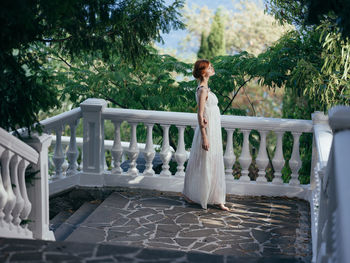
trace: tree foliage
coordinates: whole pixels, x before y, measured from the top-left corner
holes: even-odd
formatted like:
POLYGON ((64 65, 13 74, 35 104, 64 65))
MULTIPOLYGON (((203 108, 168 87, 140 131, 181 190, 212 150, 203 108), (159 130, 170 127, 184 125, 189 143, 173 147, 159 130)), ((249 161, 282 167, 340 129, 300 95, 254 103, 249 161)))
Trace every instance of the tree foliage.
POLYGON ((32 0, 28 1, 6 0, 0 3, 0 24, 1 28, 0 39, 0 94, 3 99, 1 105, 1 118, 0 126, 6 129, 13 129, 23 126, 29 126, 37 121, 37 115, 40 109, 46 110, 59 104, 57 90, 50 86, 55 75, 48 75, 43 65, 48 55, 41 50, 41 43, 58 50, 67 57, 75 58, 87 53, 91 54, 98 51, 105 62, 111 55, 116 54, 126 63, 131 63, 135 66, 140 64, 141 59, 149 54, 147 44, 154 40, 161 40, 160 32, 168 32, 172 29, 182 28, 183 24, 179 20, 178 10, 183 4, 183 0, 177 0, 167 7, 162 0, 104 0, 92 1, 78 0, 48 1, 32 0))
POLYGON ((305 26, 312 25, 318 25, 322 24, 322 21, 327 20, 337 27, 337 33, 340 33, 343 39, 350 37, 350 21, 348 17, 350 10, 350 2, 347 0, 298 0, 294 1, 286 0, 271 0, 267 6, 267 9, 277 17, 281 21, 293 22, 299 25, 305 26))
POLYGON ((209 34, 204 31, 201 36, 201 44, 197 56, 198 58, 207 59, 211 59, 217 56, 225 55, 226 51, 225 48, 224 25, 224 18, 221 13, 220 9, 216 11, 216 12, 212 22, 209 34))

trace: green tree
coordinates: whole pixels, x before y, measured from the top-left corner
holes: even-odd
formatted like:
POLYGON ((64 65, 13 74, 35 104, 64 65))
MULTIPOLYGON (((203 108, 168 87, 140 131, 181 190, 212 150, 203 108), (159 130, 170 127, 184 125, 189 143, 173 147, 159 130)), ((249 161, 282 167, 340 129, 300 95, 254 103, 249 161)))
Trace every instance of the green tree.
POLYGON ((32 0, 28 1, 6 0, 0 3, 0 24, 1 28, 0 39, 0 76, 1 116, 0 126, 6 129, 15 129, 22 126, 30 126, 37 121, 37 115, 40 110, 46 111, 50 108, 59 104, 57 97, 58 91, 51 86, 56 76, 49 73, 43 66, 48 56, 43 50, 42 45, 59 49, 61 54, 74 58, 86 53, 100 52, 102 60, 106 60, 113 54, 118 54, 122 60, 135 66, 149 53, 147 45, 155 40, 162 41, 160 33, 183 27, 183 23, 179 21, 178 9, 183 5, 183 0, 177 0, 167 7, 162 0, 106 0, 90 1, 80 0, 46 1, 32 0))
POLYGON ((209 53, 208 39, 207 35, 203 32, 201 36, 201 41, 199 50, 197 54, 198 59, 205 59, 209 58, 210 54, 209 53))
POLYGON ((210 32, 207 39, 208 45, 209 54, 208 55, 208 59, 211 59, 217 56, 221 56, 226 54, 225 42, 224 35, 224 19, 221 13, 220 9, 218 10, 217 10, 214 16, 211 26, 210 32))
POLYGON ((350 37, 350 21, 349 17, 350 9, 350 2, 347 0, 298 0, 294 1, 284 0, 271 0, 267 6, 268 11, 274 14, 276 18, 283 22, 292 22, 300 26, 306 27, 312 25, 321 25, 325 19, 331 22, 335 26, 337 27, 337 32, 340 33, 343 39, 350 37))

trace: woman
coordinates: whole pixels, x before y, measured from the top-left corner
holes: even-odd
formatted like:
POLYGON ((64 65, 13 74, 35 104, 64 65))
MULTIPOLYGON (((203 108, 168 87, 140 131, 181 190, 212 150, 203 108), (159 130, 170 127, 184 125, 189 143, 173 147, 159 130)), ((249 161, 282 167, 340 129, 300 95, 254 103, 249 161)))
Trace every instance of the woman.
POLYGON ((211 92, 208 86, 209 78, 215 74, 214 68, 208 60, 198 60, 194 66, 193 75, 197 80, 199 84, 196 90, 196 99, 198 106, 198 125, 195 131, 189 160, 187 165, 184 184, 183 195, 186 201, 190 203, 199 203, 205 210, 208 204, 216 205, 221 209, 226 211, 230 210, 225 205, 226 189, 224 168, 222 142, 220 112, 217 105, 218 101, 214 93, 211 92))

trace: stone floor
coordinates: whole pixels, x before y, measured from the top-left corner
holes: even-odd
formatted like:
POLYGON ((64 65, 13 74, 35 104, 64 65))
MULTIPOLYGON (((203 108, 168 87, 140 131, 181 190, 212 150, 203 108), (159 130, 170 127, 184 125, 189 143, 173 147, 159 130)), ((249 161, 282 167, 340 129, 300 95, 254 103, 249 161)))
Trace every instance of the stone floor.
POLYGON ((250 197, 227 196, 227 204, 231 210, 227 212, 219 210, 214 207, 209 207, 205 210, 198 206, 187 204, 179 194, 175 193, 128 189, 114 192, 68 237, 67 241, 82 242, 116 245, 126 245, 151 249, 167 249, 173 251, 209 253, 219 255, 245 256, 258 258, 291 256, 301 262, 311 262, 312 255, 310 225, 310 210, 308 202, 296 198, 250 197))

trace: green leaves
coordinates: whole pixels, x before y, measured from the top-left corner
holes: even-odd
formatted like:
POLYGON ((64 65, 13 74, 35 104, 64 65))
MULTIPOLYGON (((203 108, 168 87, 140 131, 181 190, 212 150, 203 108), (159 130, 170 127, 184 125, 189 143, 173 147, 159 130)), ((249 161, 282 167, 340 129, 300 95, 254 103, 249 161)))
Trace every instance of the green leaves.
MULTIPOLYGON (((132 70, 132 66, 124 66, 123 76, 118 73, 119 64, 132 64, 134 68, 143 63, 144 58, 150 55, 148 44, 155 40, 161 40, 160 32, 168 32, 172 29, 184 28, 178 10, 183 4, 183 0, 175 0, 171 5, 165 5, 163 0, 58 0, 49 1, 31 0, 27 1, 5 0, 0 3, 0 23, 1 28, 0 39, 0 94, 2 101, 0 108, 1 117, 0 126, 6 129, 14 129, 25 126, 30 128, 32 124, 38 121, 38 115, 41 110, 45 112, 54 107, 60 106, 59 95, 60 90, 65 89, 60 99, 64 100, 67 94, 76 105, 81 100, 96 94, 107 97, 116 96, 118 90, 102 90, 101 86, 110 87, 113 80, 118 88, 131 86, 138 80, 130 78, 125 84, 120 80, 132 70), (111 57, 116 58, 113 64, 105 64, 111 57), (113 75, 101 65, 112 68, 113 75), (83 56, 87 56, 88 60, 84 61, 83 56), (95 68, 89 68, 92 64, 95 68), (100 72, 96 72, 97 66, 100 72)), ((135 96, 142 97, 137 92, 135 96)))

